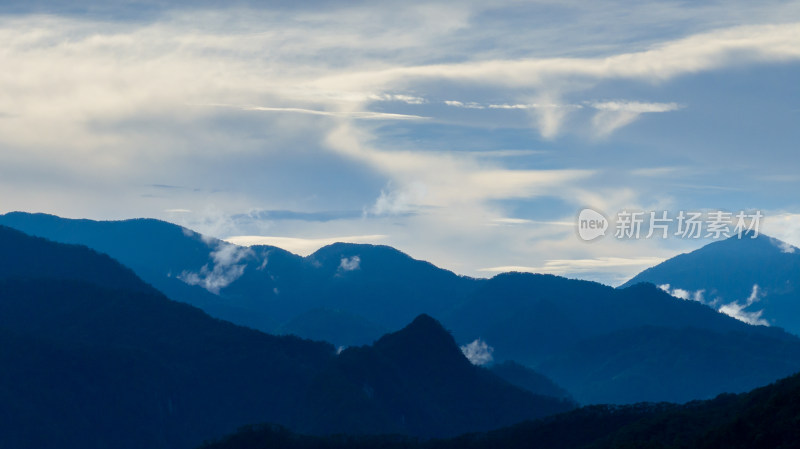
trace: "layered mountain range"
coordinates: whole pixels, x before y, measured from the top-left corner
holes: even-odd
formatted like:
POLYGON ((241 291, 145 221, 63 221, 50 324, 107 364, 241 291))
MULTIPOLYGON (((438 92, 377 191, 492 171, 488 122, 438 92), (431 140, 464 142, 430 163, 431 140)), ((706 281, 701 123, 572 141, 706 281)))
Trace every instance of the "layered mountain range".
POLYGON ((399 331, 384 336, 372 345, 338 351, 332 345, 288 336, 274 336, 213 318, 191 305, 170 300, 113 259, 83 246, 59 244, 0 226, 0 382, 0 447, 165 448, 188 448, 252 422, 276 422, 298 431, 319 434, 338 432, 369 433, 399 433, 430 437, 488 429, 575 408, 569 399, 534 394, 470 363, 440 322, 423 314, 399 331))
POLYGON ((384 333, 397 331, 423 313, 435 318, 451 331, 457 345, 484 342, 496 363, 511 361, 547 376, 581 403, 631 403, 641 401, 684 401, 713 397, 719 393, 746 391, 800 370, 800 339, 778 328, 746 324, 701 302, 683 300, 651 284, 634 284, 618 289, 591 282, 523 273, 506 273, 487 280, 460 276, 386 246, 333 244, 304 258, 269 246, 239 247, 166 222, 144 219, 113 222, 62 219, 51 215, 13 213, 0 216, 1 224, 56 241, 81 244, 112 256, 173 300, 194 305, 215 317, 265 332, 327 341, 338 347, 372 344, 384 333))

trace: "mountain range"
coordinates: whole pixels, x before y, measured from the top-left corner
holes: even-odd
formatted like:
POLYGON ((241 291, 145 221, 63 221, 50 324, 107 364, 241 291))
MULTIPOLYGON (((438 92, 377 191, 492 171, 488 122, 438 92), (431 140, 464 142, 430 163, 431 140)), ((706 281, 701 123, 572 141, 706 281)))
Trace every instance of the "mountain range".
POLYGON ((743 392, 800 371, 800 339, 778 328, 746 324, 701 302, 682 300, 653 285, 634 283, 618 290, 598 283, 524 273, 505 273, 486 280, 460 276, 386 246, 334 243, 304 258, 271 246, 239 247, 169 223, 145 219, 110 222, 65 219, 43 214, 12 213, 0 216, 0 224, 59 242, 83 244, 117 259, 171 299, 195 305, 215 317, 265 332, 290 334, 328 341, 339 347, 371 344, 386 332, 397 331, 423 313, 435 318, 451 331, 457 345, 484 343, 496 363, 512 361, 548 377, 581 403, 630 403, 644 401, 682 402, 713 397, 722 392, 743 392))
POLYGON ((679 255, 640 273, 624 284, 622 288, 642 282, 652 283, 679 297, 697 301, 747 322, 780 327, 800 336, 800 253, 800 249, 781 241, 762 234, 746 233, 741 238, 735 236, 725 240, 714 242, 692 252, 679 255))
POLYGON ((118 262, 87 247, 55 243, 0 226, 0 388, 0 447, 75 448, 189 448, 249 423, 274 422, 311 435, 335 432, 379 433, 392 432, 429 437, 489 429, 574 408, 573 401, 534 394, 506 382, 488 370, 469 363, 449 333, 434 319, 423 314, 399 331, 383 336, 373 345, 338 351, 333 345, 287 336, 275 336, 213 318, 191 305, 170 300, 118 262))

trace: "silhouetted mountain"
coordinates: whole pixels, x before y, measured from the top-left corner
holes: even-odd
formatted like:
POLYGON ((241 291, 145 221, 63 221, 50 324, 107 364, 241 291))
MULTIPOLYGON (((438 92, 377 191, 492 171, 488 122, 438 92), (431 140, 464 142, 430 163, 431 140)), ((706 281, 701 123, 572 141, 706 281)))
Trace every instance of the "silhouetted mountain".
POLYGON ((184 448, 252 422, 276 422, 304 432, 353 430, 349 423, 363 425, 359 430, 376 432, 391 429, 397 423, 380 417, 410 416, 404 431, 419 435, 448 435, 473 428, 488 428, 571 408, 571 404, 522 392, 486 371, 470 365, 447 332, 429 317, 421 317, 401 332, 382 338, 374 347, 353 348, 337 356, 332 345, 287 337, 276 337, 209 317, 197 308, 168 299, 136 278, 128 269, 108 257, 83 247, 53 243, 0 227, 0 267, 9 268, 0 273, 0 418, 0 447, 124 447, 184 448), (447 375, 452 377, 442 392, 431 392, 447 375), (365 375, 374 387, 374 394, 365 395, 365 375), (402 405, 388 398, 411 398, 419 399, 402 405), (414 420, 416 416, 436 416, 438 420, 414 420), (36 268, 48 264, 42 275, 36 268), (501 408, 507 411, 499 415, 492 410, 501 408))
MULTIPOLYGON (((5 280, 0 282, 0 329, 30 341, 40 341, 62 357, 52 360, 48 353, 27 345, 3 367, 4 375, 17 379, 0 404, 4 414, 15 415, 14 408, 23 407, 32 418, 49 416, 55 410, 60 410, 53 419, 28 421, 48 443, 36 447, 188 447, 249 422, 270 421, 291 425, 300 411, 296 399, 304 394, 312 375, 333 357, 333 348, 326 344, 305 341, 292 337, 273 337, 217 320, 188 305, 172 302, 160 295, 123 290, 109 290, 85 282, 38 280, 5 280), (74 438, 64 441, 57 435, 71 434, 74 438)), ((24 429, 0 419, 0 438, 22 438, 17 431, 24 429)))
POLYGON ((142 292, 155 293, 155 289, 146 284, 131 270, 122 266, 108 256, 83 246, 65 245, 56 245, 45 239, 31 237, 11 228, 0 226, 0 249, 4 257, 0 257, 0 278, 40 278, 87 281, 104 287, 126 289, 142 292))
POLYGON ((422 314, 401 331, 381 337, 372 347, 348 348, 325 370, 319 374, 311 395, 310 432, 321 434, 338 432, 344 429, 352 433, 398 433, 426 436, 450 436, 469 431, 486 430, 528 418, 549 415, 575 408, 572 402, 555 398, 535 395, 507 383, 486 370, 472 365, 463 355, 450 334, 435 319, 422 314), (362 409, 372 410, 367 414, 353 412, 362 409), (346 392, 346 400, 340 398, 346 392))
POLYGON ((729 312, 754 322, 760 319, 771 325, 781 327, 800 336, 800 249, 762 234, 755 238, 751 238, 752 234, 744 234, 740 240, 737 236, 709 244, 693 252, 679 255, 640 273, 625 284, 621 288, 645 282, 661 285, 671 290, 680 289, 690 299, 694 299, 697 292, 701 292, 697 298, 717 309, 734 302, 734 308, 727 308, 729 312), (757 284, 758 288, 752 302, 747 302, 757 284))
POLYGON ((232 430, 245 423, 265 420, 290 424, 297 410, 296 398, 304 393, 313 375, 335 355, 332 346, 291 337, 274 337, 214 319, 192 306, 168 300, 117 262, 88 248, 45 241, 7 228, 0 228, 0 336, 3 340, 2 399, 0 403, 0 422, 0 447, 187 447, 232 430), (30 444, 11 445, 24 440, 30 444))
POLYGON ((682 406, 669 404, 639 404, 628 406, 592 406, 536 421, 525 422, 506 428, 484 433, 474 433, 447 440, 422 440, 395 436, 350 436, 312 437, 294 434, 283 428, 272 425, 250 426, 217 442, 204 445, 203 449, 252 449, 270 447, 286 449, 367 449, 379 447, 383 449, 525 449, 533 447, 565 449, 646 448, 675 449, 706 449, 796 448, 800 439, 800 427, 797 422, 800 411, 800 376, 796 375, 742 395, 721 395, 713 400, 693 402, 682 406))
POLYGON ((538 395, 561 398, 571 400, 572 398, 569 392, 564 389, 545 376, 531 369, 512 361, 508 361, 498 364, 494 364, 489 368, 494 374, 512 384, 538 395))
POLYGON ((581 403, 601 402, 678 401, 712 397, 723 392, 742 392, 800 370, 800 360, 794 357, 800 340, 776 328, 749 326, 697 302, 680 300, 647 283, 623 289, 547 275, 508 273, 486 280, 458 276, 385 246, 342 244, 330 245, 305 258, 269 246, 242 248, 202 236, 177 226, 153 220, 102 222, 67 220, 45 215, 16 213, 0 216, 0 221, 59 240, 80 241, 128 264, 147 281, 174 299, 195 304, 214 316, 273 333, 294 333, 302 337, 323 338, 341 347, 372 343, 382 330, 397 330, 422 312, 442 320, 460 345, 480 338, 493 348, 495 362, 512 360, 540 372, 568 390, 581 403), (725 382, 709 382, 702 363, 687 363, 691 360, 714 361, 727 370, 725 382), (736 347, 739 363, 731 363, 718 355, 727 353, 736 347), (686 352, 667 350, 674 341, 689 348, 686 352), (593 348, 592 357, 586 357, 587 348, 593 348))

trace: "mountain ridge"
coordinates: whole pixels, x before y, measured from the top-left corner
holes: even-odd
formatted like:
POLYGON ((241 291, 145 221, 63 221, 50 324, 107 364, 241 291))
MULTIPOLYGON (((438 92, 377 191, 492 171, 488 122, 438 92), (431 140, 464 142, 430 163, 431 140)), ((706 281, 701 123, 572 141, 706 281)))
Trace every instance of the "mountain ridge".
MULTIPOLYGON (((328 245, 313 257, 304 258, 270 247, 241 248, 211 239, 173 225, 147 222, 144 231, 129 231, 142 223, 129 222, 121 232, 117 223, 96 222, 90 236, 111 245, 127 235, 127 246, 138 240, 149 240, 148 229, 167 226, 171 231, 152 240, 182 240, 164 247, 141 245, 138 250, 152 255, 138 261, 150 270, 138 274, 150 276, 150 283, 174 299, 195 304, 214 316, 268 332, 295 332, 304 337, 324 338, 337 346, 357 346, 374 343, 383 333, 399 330, 421 314, 433 316, 451 330, 457 343, 464 346, 479 339, 493 349, 494 362, 515 361, 546 376, 569 391, 580 403, 614 403, 669 400, 678 402, 709 397, 725 391, 742 392, 800 369, 800 361, 791 366, 776 363, 792 354, 800 340, 776 328, 752 326, 722 314, 702 303, 680 300, 653 286, 634 286, 622 289, 549 275, 510 272, 487 279, 463 278, 385 246, 342 244, 328 245), (732 366, 726 386, 705 382, 702 371, 689 362, 686 355, 669 351, 658 364, 630 358, 630 354, 662 351, 666 342, 705 337, 710 331, 716 344, 741 348, 741 363, 732 366), (157 257, 158 252, 179 248, 190 249, 186 264, 173 267, 170 274, 157 257), (615 370, 598 370, 586 362, 586 347, 593 347, 618 363, 607 365, 615 370), (571 372, 590 373, 595 377, 577 378, 571 372), (761 349, 759 345, 773 345, 779 342, 776 348, 761 349), (637 382, 616 381, 634 376, 637 382), (347 327, 358 324, 357 333, 347 327), (759 371, 759 363, 771 368, 759 371), (216 289, 216 294, 200 286, 216 289), (691 385, 704 385, 702 391, 691 385)), ((707 354, 694 350, 687 353, 698 362, 713 358, 717 350, 699 341, 689 348, 704 348, 707 354)), ((37 222, 38 216, 15 214, 15 222, 37 222)), ((81 226, 84 222, 67 222, 64 226, 81 226)), ((179 252, 169 253, 179 262, 179 252)), ((0 225, 9 219, 0 216, 0 225)), ((111 247, 123 252, 125 247, 111 247)))
MULTIPOLYGON (((15 272, 0 271, 0 360, 4 361, 0 376, 0 417, 13 417, 0 420, 0 446, 22 441, 37 441, 37 447, 188 448, 252 422, 276 422, 304 432, 350 432, 367 422, 372 433, 399 430, 417 435, 446 436, 476 428, 487 428, 573 408, 571 403, 522 392, 486 371, 478 376, 447 332, 430 316, 417 319, 403 332, 374 347, 367 346, 338 352, 329 343, 308 341, 294 336, 273 336, 217 319, 189 304, 173 301, 151 288, 138 289, 110 281, 132 272, 109 257, 80 246, 55 243, 0 226, 0 241, 14 243, 13 248, 38 247, 30 264, 19 264, 15 272), (450 382, 449 399, 421 393, 435 389, 433 373, 461 378, 462 382, 450 382), (415 361, 413 352, 402 363, 397 361, 403 346, 413 343, 425 350, 425 361, 415 361), (375 396, 366 395, 361 375, 374 372, 375 396), (407 374, 413 362, 428 369, 431 377, 407 374), (82 273, 84 277, 62 278, 59 266, 82 273), (508 411, 500 417, 487 411, 502 406, 508 411), (394 339, 397 349, 383 350, 381 346, 394 339), (410 415, 406 426, 396 424, 403 413, 410 415), (38 268, 48 262, 51 270, 43 277, 38 268), (402 410, 397 402, 382 398, 407 398, 402 410), (440 416, 439 420, 411 419, 415 416, 440 416), (93 273, 111 273, 106 278, 94 280, 93 273), (103 270, 87 269, 100 264, 103 270), (472 390, 485 392, 475 397, 472 390)), ((10 266, 17 258, 16 252, 0 251, 0 266, 10 266)))
POLYGON ((686 299, 696 300, 744 321, 781 327, 800 336, 800 286, 797 282, 800 277, 800 249, 774 238, 761 234, 754 238, 745 235, 742 239, 735 237, 711 243, 688 253, 681 254, 641 272, 620 287, 625 288, 634 284, 646 282, 659 286, 674 295, 686 299))

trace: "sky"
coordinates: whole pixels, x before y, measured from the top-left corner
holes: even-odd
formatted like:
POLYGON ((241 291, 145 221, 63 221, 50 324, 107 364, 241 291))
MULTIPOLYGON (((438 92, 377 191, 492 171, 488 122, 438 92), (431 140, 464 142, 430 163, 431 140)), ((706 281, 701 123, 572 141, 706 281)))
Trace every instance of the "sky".
POLYGON ((759 231, 800 246, 800 125, 800 2, 555 1, 441 2, 265 2, 176 2, 0 1, 0 212, 25 211, 91 219, 159 218, 241 244, 269 243, 304 255, 335 241, 386 244, 460 274, 484 278, 508 270, 552 273, 617 285, 643 269, 714 239, 674 236, 674 221, 667 238, 616 238, 620 211, 667 213, 673 219, 682 211, 762 214, 759 231), (589 242, 579 237, 578 214, 587 207, 610 219, 607 234, 589 242))

